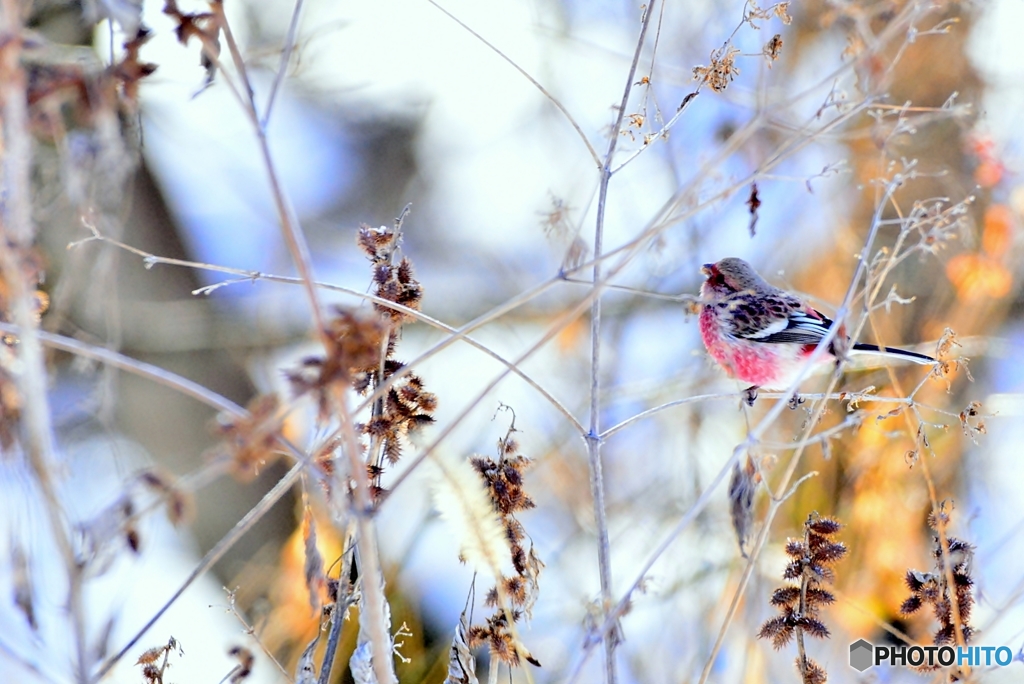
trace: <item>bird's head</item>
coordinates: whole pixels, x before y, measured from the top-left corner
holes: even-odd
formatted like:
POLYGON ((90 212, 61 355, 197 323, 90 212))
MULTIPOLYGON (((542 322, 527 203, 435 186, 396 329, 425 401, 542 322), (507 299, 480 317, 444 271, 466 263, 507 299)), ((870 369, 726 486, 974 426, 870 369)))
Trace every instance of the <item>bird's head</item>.
POLYGON ((711 291, 705 294, 715 293, 721 295, 726 295, 745 290, 762 290, 771 288, 747 262, 739 258, 729 257, 714 263, 704 264, 701 271, 707 278, 701 291, 711 291))

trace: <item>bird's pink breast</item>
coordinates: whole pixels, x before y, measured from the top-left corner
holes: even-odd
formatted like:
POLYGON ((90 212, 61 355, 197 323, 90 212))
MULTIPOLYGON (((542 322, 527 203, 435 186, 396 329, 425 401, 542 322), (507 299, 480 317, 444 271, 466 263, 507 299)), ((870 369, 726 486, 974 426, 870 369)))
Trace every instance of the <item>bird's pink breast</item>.
POLYGON ((699 324, 702 339, 709 353, 728 375, 744 383, 769 389, 785 389, 809 352, 800 344, 771 344, 734 338, 723 331, 713 307, 707 306, 701 312, 699 324))

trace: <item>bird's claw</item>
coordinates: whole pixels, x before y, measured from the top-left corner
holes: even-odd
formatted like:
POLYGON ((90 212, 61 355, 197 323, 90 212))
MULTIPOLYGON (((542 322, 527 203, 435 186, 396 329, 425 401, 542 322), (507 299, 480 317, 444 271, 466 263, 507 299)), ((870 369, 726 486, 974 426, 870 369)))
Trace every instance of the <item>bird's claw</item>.
POLYGON ((798 394, 793 394, 790 398, 788 404, 788 409, 795 410, 806 401, 798 394))
POLYGON ((758 394, 758 386, 751 386, 745 390, 745 396, 744 398, 748 406, 753 406, 757 398, 758 394))

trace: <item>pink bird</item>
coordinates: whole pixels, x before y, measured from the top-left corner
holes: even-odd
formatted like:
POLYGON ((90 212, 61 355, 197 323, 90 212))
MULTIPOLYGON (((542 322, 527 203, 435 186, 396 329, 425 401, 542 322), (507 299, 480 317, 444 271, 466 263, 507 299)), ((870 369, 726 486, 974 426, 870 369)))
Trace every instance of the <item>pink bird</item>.
MULTIPOLYGON (((779 390, 788 389, 818 344, 827 334, 834 321, 793 295, 768 283, 744 259, 726 258, 714 264, 705 264, 701 271, 707 278, 700 290, 704 304, 699 319, 701 336, 710 355, 729 376, 750 385, 751 397, 756 396, 755 389, 779 390)), ((905 350, 862 343, 851 343, 842 325, 820 359, 822 363, 836 362, 852 353, 871 353, 909 360, 921 364, 935 364, 933 357, 905 350)))

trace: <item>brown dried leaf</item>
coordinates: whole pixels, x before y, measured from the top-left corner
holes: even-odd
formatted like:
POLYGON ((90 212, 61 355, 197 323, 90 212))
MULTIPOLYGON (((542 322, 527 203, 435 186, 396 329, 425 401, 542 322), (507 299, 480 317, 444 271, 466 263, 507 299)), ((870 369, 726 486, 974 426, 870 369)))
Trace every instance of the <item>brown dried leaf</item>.
POLYGON ((314 613, 318 613, 321 605, 321 598, 326 588, 326 579, 323 569, 323 560, 317 545, 316 522, 308 505, 304 511, 303 531, 305 554, 305 579, 308 592, 310 605, 314 613))
POLYGON ((732 524, 734 529, 742 556, 747 558, 746 545, 749 540, 754 513, 753 506, 754 497, 759 479, 754 462, 748 455, 744 467, 740 467, 739 463, 734 464, 729 486, 728 494, 732 524))

